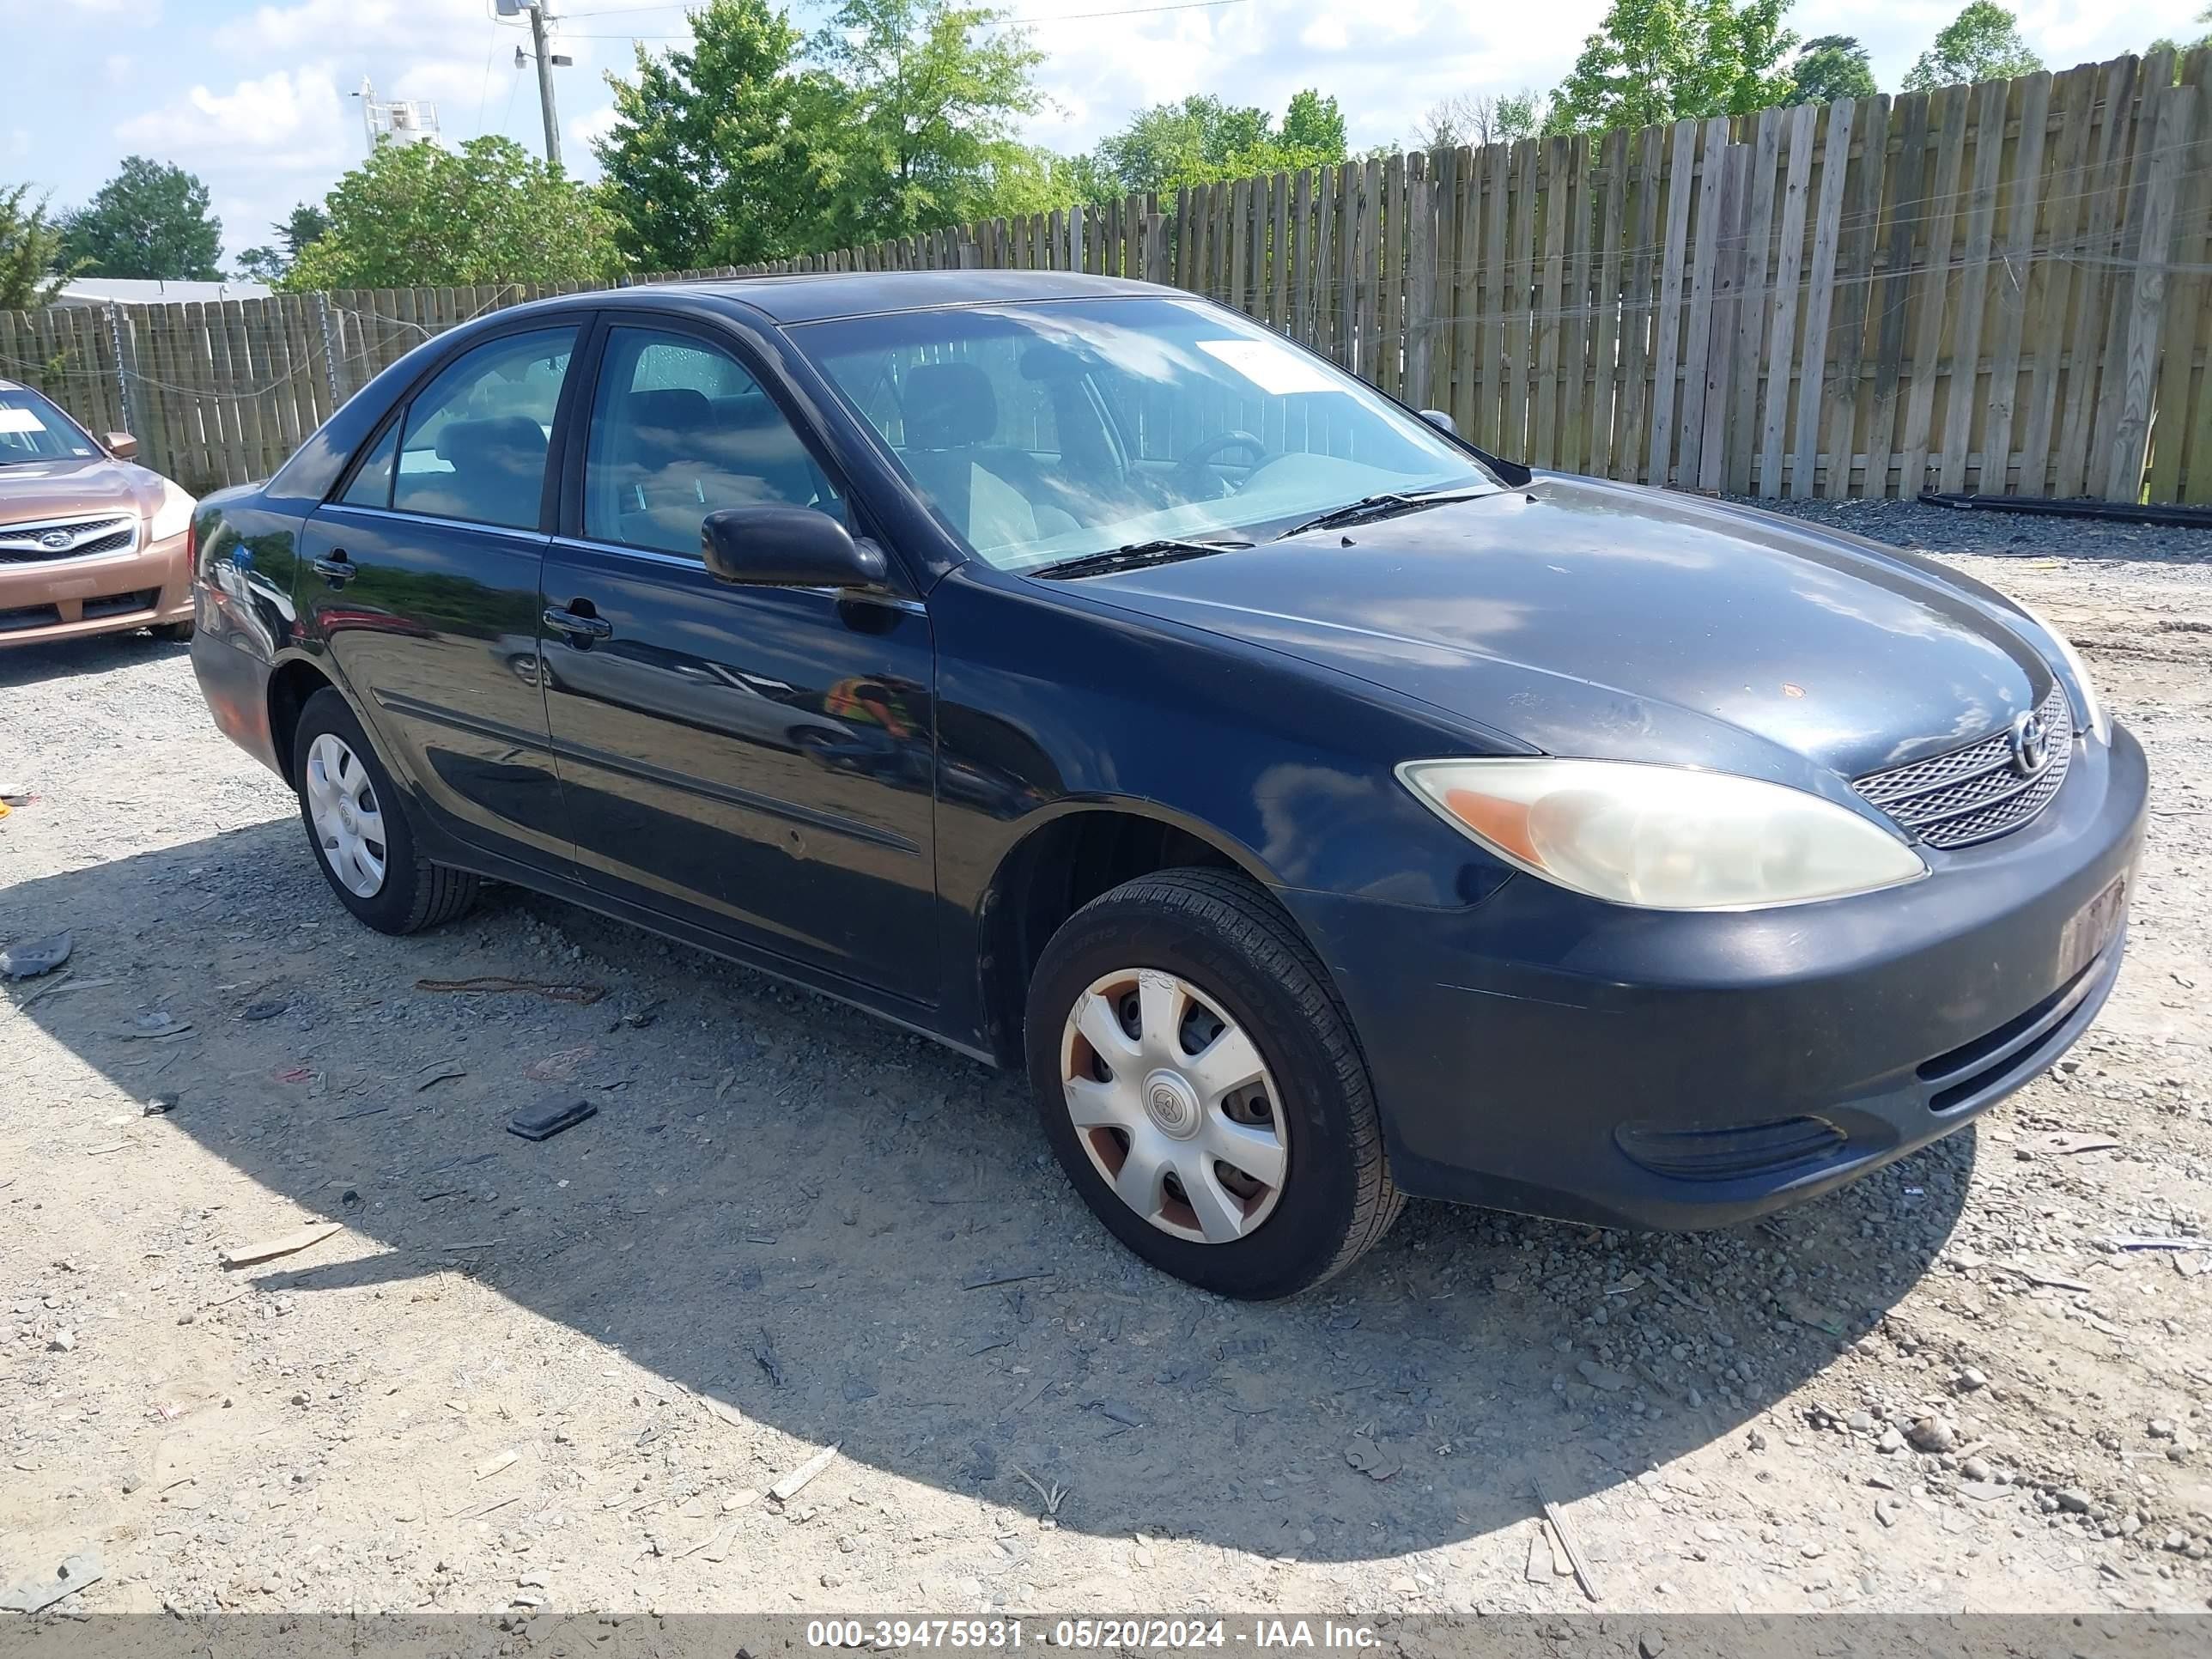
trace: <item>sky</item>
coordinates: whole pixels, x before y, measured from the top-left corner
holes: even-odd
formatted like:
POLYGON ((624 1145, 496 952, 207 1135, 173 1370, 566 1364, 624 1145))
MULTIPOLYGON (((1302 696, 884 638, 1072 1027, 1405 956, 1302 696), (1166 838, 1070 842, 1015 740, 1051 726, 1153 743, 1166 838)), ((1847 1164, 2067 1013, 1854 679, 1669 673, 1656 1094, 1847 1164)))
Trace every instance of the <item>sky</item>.
MULTIPOLYGON (((449 142, 496 131, 542 149, 534 70, 514 60, 530 37, 522 19, 498 19, 492 0, 0 0, 0 33, 16 64, 0 114, 0 188, 30 181, 62 209, 84 202, 127 154, 142 154, 192 170, 209 184, 228 255, 273 239, 270 228, 295 202, 316 200, 367 152, 359 89, 367 76, 380 99, 430 100, 449 142)), ((1408 139, 1421 111, 1448 95, 1556 86, 1606 9, 1606 0, 1549 0, 1540 30, 1514 8, 1453 0, 1006 0, 1006 9, 1027 22, 1048 58, 1040 77, 1048 104, 1028 124, 1027 138, 1067 152, 1086 149, 1139 107, 1201 91, 1279 112, 1297 88, 1311 85, 1339 98, 1355 149, 1408 139)), ((635 0, 551 0, 557 46, 575 62, 554 71, 565 161, 574 173, 596 175, 589 143, 611 119, 605 72, 680 42, 685 5, 635 0)), ((2015 7, 2028 41, 2054 70, 2140 50, 2160 35, 2191 39, 2206 0, 2024 0, 2015 7)), ((1852 33, 1869 48, 1879 83, 1890 89, 1965 0, 1797 0, 1788 21, 1802 35, 1852 33)), ((793 21, 811 30, 829 8, 799 0, 793 21)))

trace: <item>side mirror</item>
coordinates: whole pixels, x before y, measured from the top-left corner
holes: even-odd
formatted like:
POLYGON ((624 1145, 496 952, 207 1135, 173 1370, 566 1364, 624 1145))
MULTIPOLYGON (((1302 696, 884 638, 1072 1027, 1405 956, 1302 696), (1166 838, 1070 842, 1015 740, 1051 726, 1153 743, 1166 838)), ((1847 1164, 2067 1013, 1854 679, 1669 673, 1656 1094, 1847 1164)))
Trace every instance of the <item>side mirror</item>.
POLYGON ((888 567, 883 552, 872 544, 858 543, 841 522, 813 508, 779 503, 724 508, 708 514, 702 524, 702 556, 708 571, 719 580, 736 585, 779 586, 875 587, 885 582, 888 567))
POLYGON ((128 433, 111 432, 106 435, 105 447, 113 459, 125 461, 135 460, 138 451, 136 437, 128 433))
POLYGON ((1421 417, 1435 427, 1447 434, 1455 436, 1458 436, 1458 429, 1454 417, 1447 411, 1437 409, 1424 409, 1419 411, 1421 417))

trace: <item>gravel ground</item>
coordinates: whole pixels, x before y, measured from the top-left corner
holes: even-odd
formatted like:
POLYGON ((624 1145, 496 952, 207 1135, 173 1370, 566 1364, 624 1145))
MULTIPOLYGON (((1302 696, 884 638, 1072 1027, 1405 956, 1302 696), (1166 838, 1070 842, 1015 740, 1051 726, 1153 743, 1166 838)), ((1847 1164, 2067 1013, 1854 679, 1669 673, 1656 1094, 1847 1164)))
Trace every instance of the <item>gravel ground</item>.
POLYGON ((1065 1188, 1014 1081, 806 995, 559 904, 504 890, 446 931, 401 942, 356 928, 325 891, 279 786, 216 734, 179 649, 129 638, 0 655, 0 789, 33 797, 0 824, 0 942, 72 927, 70 976, 12 986, 1 1008, 0 1586, 91 1553, 103 1577, 47 1617, 78 1611, 530 1609, 1562 1612, 1588 1606, 1536 1510, 1540 1479, 1613 1610, 2203 1608, 2212 1585, 2210 1239, 2205 937, 2212 931, 2212 536, 1854 504, 1810 515, 1935 550, 2036 604, 2074 635, 2154 762, 2154 814, 2124 975, 2100 1024, 2061 1067, 1965 1132, 1844 1192, 1755 1226, 1692 1237, 1620 1234, 1420 1204, 1358 1269, 1304 1299, 1263 1307, 1220 1302, 1140 1269, 1065 1188), (540 1146, 501 1127, 551 1081, 588 1091, 599 1116, 540 1146), (416 988, 482 974, 605 987, 591 1005, 416 988), (326 1218, 339 1228, 306 1251, 227 1271, 219 1253, 326 1218), (787 1499, 768 1489, 830 1446, 836 1457, 787 1499))

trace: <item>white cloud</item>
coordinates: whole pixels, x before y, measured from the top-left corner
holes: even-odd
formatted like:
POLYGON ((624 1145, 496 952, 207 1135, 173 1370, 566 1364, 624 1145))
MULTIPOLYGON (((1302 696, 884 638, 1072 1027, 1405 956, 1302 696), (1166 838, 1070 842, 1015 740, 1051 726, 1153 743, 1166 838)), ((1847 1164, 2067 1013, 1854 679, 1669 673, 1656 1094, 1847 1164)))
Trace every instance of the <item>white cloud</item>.
POLYGON ((250 155, 258 166, 298 170, 330 168, 347 160, 342 101, 327 69, 310 66, 295 70, 277 70, 255 79, 240 81, 229 93, 217 93, 204 85, 195 86, 183 97, 117 125, 115 137, 126 149, 141 149, 194 167, 210 156, 228 160, 250 155))
POLYGON ((1349 46, 1350 35, 1346 21, 1334 15, 1323 15, 1315 19, 1300 33, 1300 43, 1315 50, 1333 52, 1341 52, 1349 46))
POLYGON ((592 145, 611 131, 616 120, 616 111, 611 103, 581 115, 569 118, 565 124, 565 140, 573 153, 568 158, 572 166, 575 161, 589 155, 592 145))

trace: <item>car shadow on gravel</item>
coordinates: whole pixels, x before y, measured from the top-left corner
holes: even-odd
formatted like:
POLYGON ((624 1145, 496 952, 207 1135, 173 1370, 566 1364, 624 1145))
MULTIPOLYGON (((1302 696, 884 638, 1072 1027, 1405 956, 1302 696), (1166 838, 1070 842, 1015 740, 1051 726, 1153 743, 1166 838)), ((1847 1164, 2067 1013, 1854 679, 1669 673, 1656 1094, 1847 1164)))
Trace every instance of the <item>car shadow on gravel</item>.
POLYGON ((190 647, 184 643, 155 640, 143 632, 88 636, 33 645, 10 646, 0 650, 0 691, 137 665, 149 659, 186 656, 190 647))
MULTIPOLYGON (((1617 1488, 1695 1450, 1775 1431, 1767 1408, 1820 1371, 1923 1275, 1958 1216, 1972 1166, 1971 1132, 1768 1223, 1698 1237, 1627 1235, 1418 1203, 1371 1256, 1322 1290, 1280 1304, 1237 1304, 1187 1288, 1136 1263, 1095 1222, 1061 1180, 1015 1081, 836 1006, 558 903, 495 890, 474 915, 439 933, 395 941, 359 929, 330 896, 290 821, 276 821, 0 890, 7 937, 73 927, 75 980, 7 988, 41 1030, 137 1098, 176 1097, 106 1170, 136 1203, 162 1203, 162 1150, 181 1133, 309 1214, 342 1219, 358 1235, 239 1275, 259 1290, 317 1298, 454 1271, 754 1420, 892 1474, 1032 1512, 1041 1503, 1021 1474, 1064 1491, 1059 1524, 1090 1534, 1167 1534, 1297 1559, 1355 1560, 1450 1544, 1526 1521, 1538 1482, 1560 1503, 1617 1488), (605 986, 597 1003, 422 990, 415 981, 489 975, 605 986), (507 1116, 551 1090, 592 1100, 594 1119, 538 1145, 505 1132, 507 1116), (155 1012, 192 1029, 154 1041, 125 1035, 155 1012)), ((56 1158, 105 1135, 106 1105, 49 1142, 56 1158)), ((407 1310, 398 1297, 358 1302, 362 1341, 407 1310)), ((729 1437, 720 1480, 757 1484, 742 1431, 729 1437)), ((1669 1484, 1727 1483, 1708 1463, 1669 1484)))

